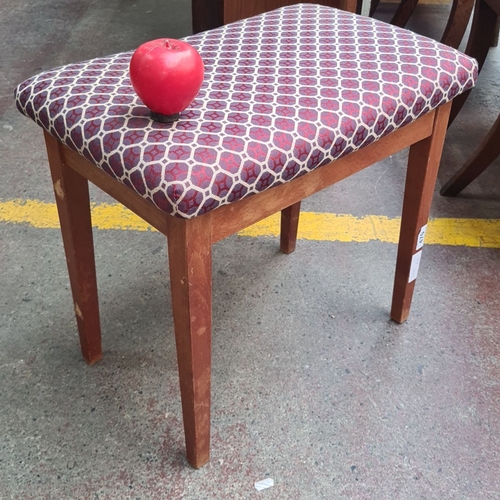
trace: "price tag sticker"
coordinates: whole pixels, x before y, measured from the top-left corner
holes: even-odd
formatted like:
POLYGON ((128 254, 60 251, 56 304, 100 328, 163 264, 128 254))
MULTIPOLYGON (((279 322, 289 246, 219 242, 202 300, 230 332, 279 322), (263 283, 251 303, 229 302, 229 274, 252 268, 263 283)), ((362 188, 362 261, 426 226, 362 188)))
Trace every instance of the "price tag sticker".
POLYGON ((420 250, 412 256, 412 258, 409 277, 408 283, 410 283, 416 279, 417 277, 420 263, 422 254, 422 250, 420 250))
POLYGON ((420 250, 424 245, 425 236, 427 229, 427 224, 423 226, 420 231, 417 239, 416 250, 420 250))

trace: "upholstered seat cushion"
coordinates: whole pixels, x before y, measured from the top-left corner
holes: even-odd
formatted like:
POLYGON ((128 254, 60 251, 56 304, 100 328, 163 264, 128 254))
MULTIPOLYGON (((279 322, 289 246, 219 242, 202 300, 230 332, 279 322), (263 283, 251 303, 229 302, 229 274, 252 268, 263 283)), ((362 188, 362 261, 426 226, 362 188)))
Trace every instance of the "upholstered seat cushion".
POLYGON ((364 146, 401 127, 473 86, 477 75, 476 62, 457 51, 426 38, 372 19, 313 4, 302 4, 284 8, 184 39, 198 49, 205 63, 206 76, 200 93, 175 124, 163 124, 151 120, 147 109, 131 87, 128 71, 131 52, 69 65, 37 75, 21 84, 15 92, 19 110, 96 165, 168 213, 189 218, 288 181, 364 146))

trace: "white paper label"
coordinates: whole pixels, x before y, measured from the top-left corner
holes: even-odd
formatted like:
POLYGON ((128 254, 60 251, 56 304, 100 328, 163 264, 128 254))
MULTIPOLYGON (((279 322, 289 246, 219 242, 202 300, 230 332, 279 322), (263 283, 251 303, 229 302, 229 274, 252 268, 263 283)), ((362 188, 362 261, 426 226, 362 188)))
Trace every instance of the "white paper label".
POLYGON ((412 258, 409 277, 408 283, 410 283, 416 279, 417 277, 420 263, 422 254, 422 250, 419 251, 412 256, 412 258))
POLYGON ((421 229, 417 239, 416 250, 417 250, 421 249, 424 245, 424 241, 427 228, 427 224, 421 228, 421 229))

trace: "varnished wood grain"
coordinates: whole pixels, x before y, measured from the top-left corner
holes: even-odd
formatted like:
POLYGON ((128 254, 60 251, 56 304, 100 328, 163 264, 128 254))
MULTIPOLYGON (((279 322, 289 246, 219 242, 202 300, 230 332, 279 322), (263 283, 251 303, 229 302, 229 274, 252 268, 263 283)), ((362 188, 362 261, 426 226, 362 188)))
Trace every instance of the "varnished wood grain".
POLYGON ((87 363, 92 364, 100 360, 102 356, 98 299, 89 197, 88 184, 86 179, 65 165, 61 152, 63 146, 48 133, 44 132, 56 201, 60 222, 74 305, 80 340, 82 354, 87 363))
POLYGON ((186 220, 173 217, 168 218, 168 248, 172 302, 184 425, 188 462, 195 468, 201 467, 209 460, 210 440, 210 398, 211 376, 211 329, 212 307, 211 294, 212 288, 210 214, 205 219, 197 218, 186 220))
POLYGON ((128 188, 69 149, 47 134, 47 141, 56 193, 61 185, 62 192, 71 194, 72 201, 58 201, 75 302, 82 313, 79 325, 84 355, 91 362, 100 356, 100 343, 99 324, 87 184, 88 179, 167 235, 173 313, 188 463, 197 468, 209 461, 210 439, 211 331, 211 244, 283 209, 281 248, 286 253, 294 250, 301 200, 418 141, 418 145, 412 146, 403 213, 403 223, 395 282, 392 317, 398 321, 406 320, 414 284, 407 284, 408 266, 418 226, 427 218, 444 134, 449 104, 394 132, 374 143, 301 177, 272 189, 188 220, 173 217, 162 212, 128 188))
POLYGON ((113 178, 101 169, 91 163, 84 157, 65 146, 61 144, 61 153, 66 165, 90 181, 119 202, 128 208, 147 222, 152 226, 165 235, 167 234, 167 224, 166 220, 169 215, 159 209, 153 204, 119 181, 113 178))
POLYGON ((410 148, 404 196, 402 216, 394 285, 391 314, 391 318, 400 324, 408 318, 416 279, 409 283, 411 264, 413 256, 417 251, 417 239, 422 227, 427 224, 435 186, 447 125, 451 105, 450 101, 436 110, 435 117, 433 135, 414 144, 410 148))
POLYGON ((296 244, 299 220, 301 202, 297 202, 281 211, 281 221, 280 244, 280 249, 283 253, 288 254, 292 253, 296 249, 296 244))
POLYGON ((430 112, 417 120, 379 140, 365 147, 342 158, 289 182, 231 204, 219 208, 211 212, 212 228, 212 241, 216 242, 294 204, 315 193, 405 148, 417 141, 429 136, 432 132, 434 112, 430 112))

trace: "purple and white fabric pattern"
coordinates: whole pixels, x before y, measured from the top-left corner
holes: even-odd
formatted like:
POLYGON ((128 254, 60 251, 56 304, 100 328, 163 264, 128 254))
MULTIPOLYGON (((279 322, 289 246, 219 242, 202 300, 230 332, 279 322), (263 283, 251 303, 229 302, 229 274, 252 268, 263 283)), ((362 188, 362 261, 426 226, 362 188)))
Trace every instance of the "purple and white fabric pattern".
POLYGON ((175 124, 161 124, 150 119, 148 110, 136 95, 129 81, 130 52, 65 66, 30 78, 16 89, 16 100, 18 109, 68 146, 166 212, 181 217, 190 218, 291 180, 373 142, 471 88, 477 77, 477 65, 474 60, 453 49, 426 38, 372 19, 313 4, 298 4, 186 38, 200 52, 205 64, 205 79, 200 93, 175 124))

